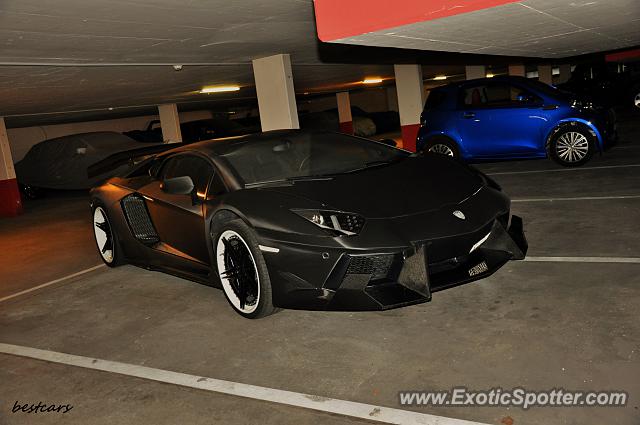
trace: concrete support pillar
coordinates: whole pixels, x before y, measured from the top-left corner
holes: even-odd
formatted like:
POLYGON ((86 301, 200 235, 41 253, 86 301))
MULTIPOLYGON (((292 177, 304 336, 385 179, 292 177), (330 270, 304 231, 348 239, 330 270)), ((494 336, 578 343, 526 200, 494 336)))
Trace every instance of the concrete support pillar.
POLYGON ((560 71, 557 82, 560 84, 566 83, 570 78, 571 76, 571 64, 561 64, 559 67, 559 71, 560 71))
POLYGON ((259 107, 261 126, 263 131, 282 129, 299 129, 299 124, 292 72, 290 54, 279 54, 272 56, 253 60, 253 68, 259 107))
POLYGON ((549 85, 553 85, 552 66, 550 65, 539 65, 538 68, 538 80, 549 85))
POLYGON ((526 73, 525 66, 522 64, 516 64, 512 65, 509 65, 508 70, 509 75, 512 76, 516 76, 525 77, 526 73))
POLYGON ((418 132, 420 125, 420 117, 424 106, 425 96, 421 65, 408 64, 406 65, 394 65, 398 103, 402 133, 403 148, 412 152, 416 152, 416 141, 418 132))
POLYGON ((164 143, 178 143, 182 142, 182 137, 181 133, 179 116, 176 104, 164 104, 158 106, 160 120, 164 143))
POLYGON ((351 109, 349 92, 340 92, 336 94, 338 110, 340 132, 347 134, 354 134, 354 129, 352 116, 351 109))
POLYGON ((15 216, 21 214, 23 210, 21 198, 16 178, 14 166, 4 119, 3 117, 0 117, 0 216, 7 217, 15 216))
POLYGON ((470 66, 466 66, 466 79, 469 80, 481 78, 485 78, 486 76, 486 67, 483 65, 468 65, 470 66))

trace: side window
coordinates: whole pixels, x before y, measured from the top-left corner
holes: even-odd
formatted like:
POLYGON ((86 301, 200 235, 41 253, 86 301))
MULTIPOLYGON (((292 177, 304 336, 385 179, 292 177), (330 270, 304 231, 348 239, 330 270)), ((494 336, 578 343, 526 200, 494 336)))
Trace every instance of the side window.
POLYGON ((481 108, 495 108, 519 106, 534 104, 540 100, 537 96, 523 88, 506 83, 497 83, 495 84, 489 84, 473 86, 463 89, 462 94, 462 102, 464 107, 481 108))
POLYGON ((487 85, 477 85, 473 86, 467 87, 462 90, 462 102, 463 106, 468 107, 483 107, 487 105, 487 85))
POLYGON ((203 198, 210 180, 213 174, 213 167, 209 162, 202 158, 192 155, 178 155, 168 159, 161 170, 160 178, 165 179, 186 176, 191 177, 195 187, 196 193, 203 198))

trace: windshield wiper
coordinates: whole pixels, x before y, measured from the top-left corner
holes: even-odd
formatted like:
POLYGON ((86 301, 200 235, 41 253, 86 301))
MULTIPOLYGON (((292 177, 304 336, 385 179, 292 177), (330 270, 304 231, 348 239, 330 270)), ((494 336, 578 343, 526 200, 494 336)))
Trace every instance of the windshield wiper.
POLYGON ((396 158, 387 160, 378 160, 365 163, 363 166, 346 172, 347 173, 352 173, 371 168, 382 166, 393 164, 405 159, 405 157, 398 157, 400 158, 396 158))
POLYGON ((311 175, 309 176, 297 176, 280 179, 271 180, 267 181, 261 181, 249 183, 244 186, 246 188, 256 187, 270 185, 290 185, 298 181, 312 181, 331 180, 335 178, 331 175, 311 175))
POLYGON ((318 174, 320 175, 299 176, 289 177, 284 180, 293 182, 297 181, 307 181, 328 180, 333 180, 334 176, 333 175, 325 174, 318 174))

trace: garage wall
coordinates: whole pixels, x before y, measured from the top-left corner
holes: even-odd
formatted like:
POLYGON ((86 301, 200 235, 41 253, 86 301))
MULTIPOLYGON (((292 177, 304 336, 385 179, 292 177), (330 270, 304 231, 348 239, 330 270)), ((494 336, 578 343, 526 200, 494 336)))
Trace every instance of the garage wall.
MULTIPOLYGON (((20 161, 32 146, 44 140, 73 134, 100 131, 111 131, 122 132, 139 129, 140 130, 144 129, 151 120, 159 119, 158 115, 143 116, 117 119, 50 125, 31 127, 14 128, 8 129, 8 135, 13 158, 14 162, 20 161)), ((212 118, 211 111, 190 111, 188 112, 180 112, 180 118, 181 122, 193 121, 194 120, 212 118)))

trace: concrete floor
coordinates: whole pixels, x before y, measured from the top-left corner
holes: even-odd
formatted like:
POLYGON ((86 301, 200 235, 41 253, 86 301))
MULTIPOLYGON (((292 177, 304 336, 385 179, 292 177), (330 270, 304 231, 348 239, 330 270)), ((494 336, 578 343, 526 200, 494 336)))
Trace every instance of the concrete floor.
MULTIPOLYGON (((260 321, 245 321, 232 312, 220 291, 174 277, 129 266, 97 270, 0 303, 0 342, 317 395, 399 409, 398 390, 444 390, 460 386, 478 389, 525 387, 529 389, 626 390, 631 398, 625 408, 446 408, 404 408, 431 414, 489 423, 538 424, 639 424, 640 371, 640 264, 556 262, 511 262, 489 279, 434 294, 433 302, 387 312, 339 313, 284 311, 260 321)), ((512 212, 524 216, 531 256, 640 257, 640 168, 627 165, 640 165, 640 126, 629 122, 619 145, 581 170, 564 170, 545 160, 483 164, 479 167, 492 174, 514 200, 512 212), (560 200, 556 198, 638 196, 626 199, 560 200)), ((157 424, 368 423, 361 420, 42 361, 0 354, 0 424, 35 423, 35 416, 10 412, 15 401, 74 404, 64 421, 81 424, 157 424)), ((93 242, 85 195, 67 194, 28 204, 25 216, 0 221, 0 298, 100 263, 93 242)), ((59 416, 40 414, 37 421, 57 424, 59 416)))

